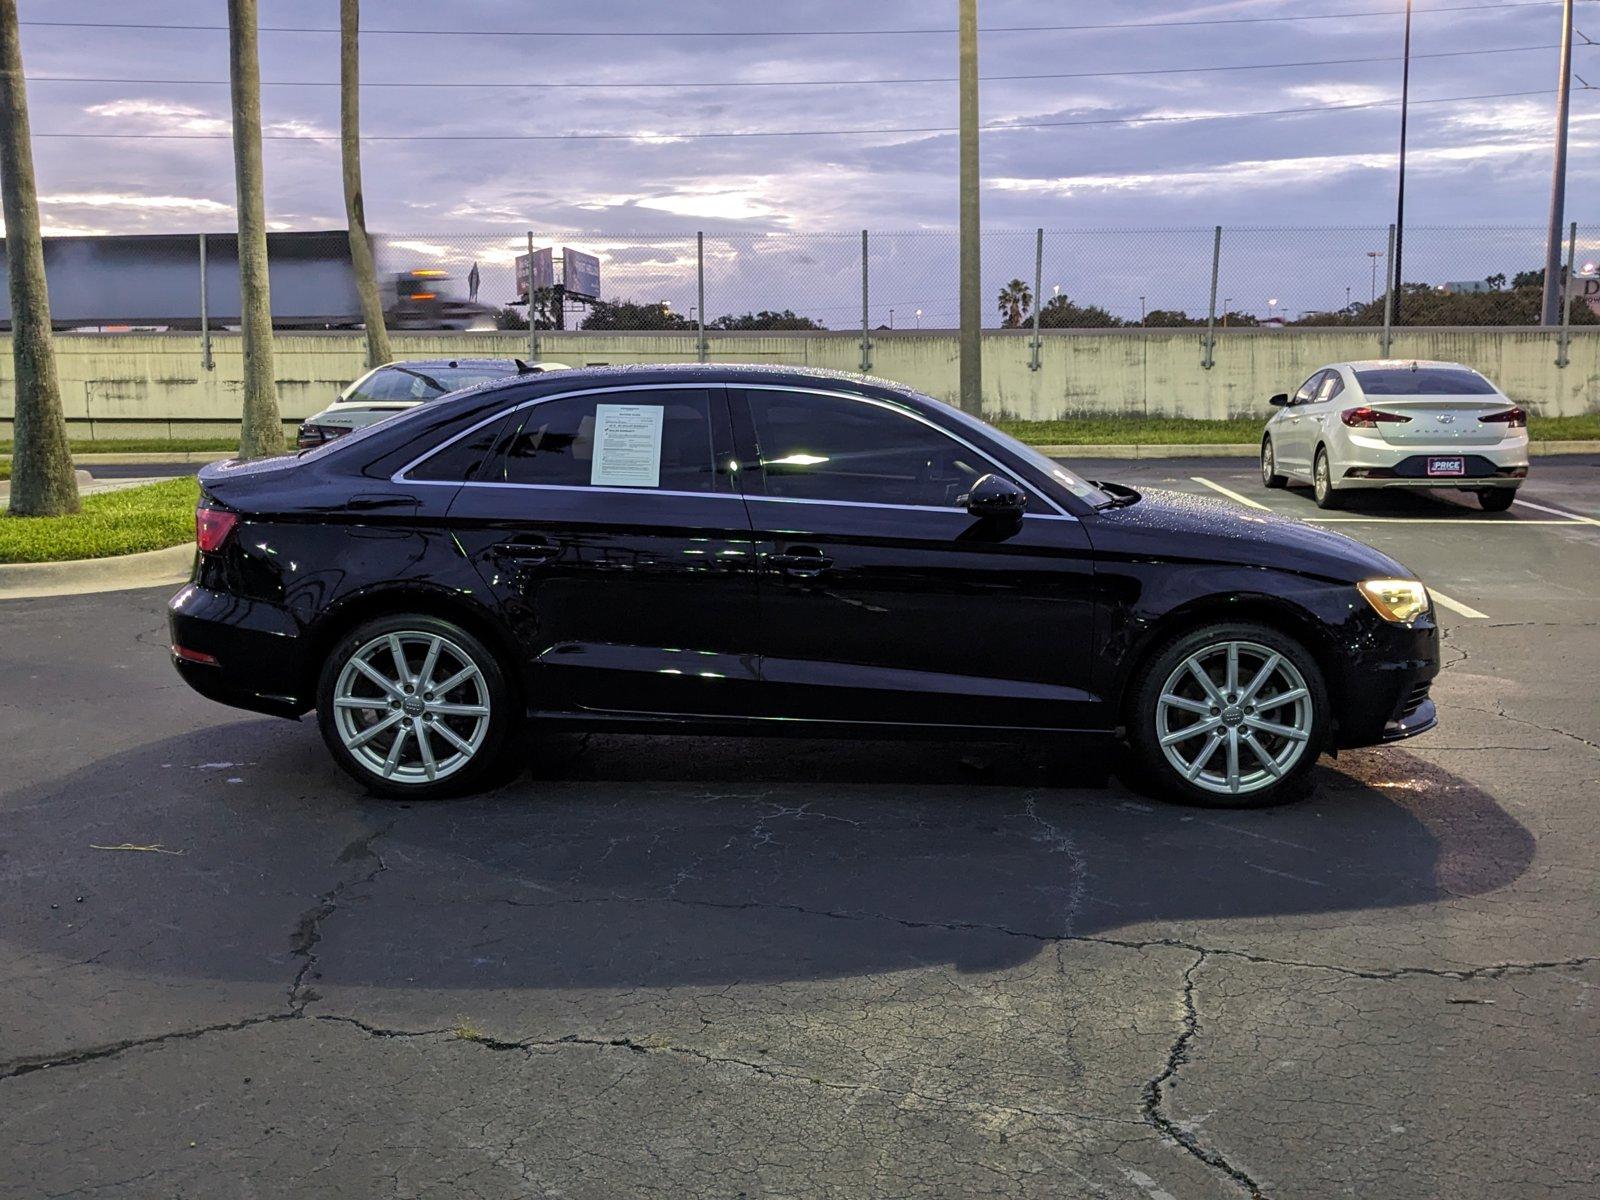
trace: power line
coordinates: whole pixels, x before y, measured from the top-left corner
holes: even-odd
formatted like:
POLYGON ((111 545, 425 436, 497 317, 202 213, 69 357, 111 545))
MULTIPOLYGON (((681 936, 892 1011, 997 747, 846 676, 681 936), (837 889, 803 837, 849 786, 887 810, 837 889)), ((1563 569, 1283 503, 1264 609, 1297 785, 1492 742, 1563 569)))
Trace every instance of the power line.
MULTIPOLYGON (((557 82, 510 80, 466 81, 361 81, 362 88, 394 88, 638 89, 781 88, 956 83, 956 76, 831 80, 695 81, 657 82, 557 82)), ((982 82, 1006 82, 1153 76, 1284 69, 1393 62, 1401 60, 1399 55, 1242 64, 1057 73, 1038 73, 982 76, 982 82)), ((228 79, 170 79, 74 76, 29 76, 28 83, 230 86, 228 79)), ((1412 54, 1413 59, 1451 58, 1552 50, 1559 47, 1552 44, 1412 54)), ((336 80, 262 80, 262 87, 338 88, 341 84, 336 80)))
MULTIPOLYGON (((748 130, 689 132, 652 131, 625 133, 511 134, 452 134, 362 135, 363 142, 493 142, 644 141, 667 142, 688 140, 918 134, 944 134, 957 132, 956 127, 886 127, 849 129, 748 130)), ((1199 122, 1327 113, 1387 107, 1401 103, 1398 98, 1375 101, 1215 114, 1181 114, 1057 121, 1019 122, 983 126, 983 132, 992 133, 1037 129, 1199 122)), ((35 132, 34 139, 193 140, 231 140, 231 133, 168 133, 35 132)), ((1413 100, 1409 103, 1414 106, 1494 99, 1550 95, 1550 89, 1533 90, 1413 100)), ((332 142, 338 135, 263 134, 264 141, 332 142)))
MULTIPOLYGON (((877 29, 793 30, 471 30, 456 28, 364 28, 361 35, 397 36, 550 37, 607 38, 839 37, 949 35, 957 33, 955 27, 877 29)), ((1402 14, 1404 7, 1311 14, 1104 23, 992 26, 979 31, 988 34, 1101 31, 1262 24, 1301 21, 1353 19, 1402 14)), ((227 24, 162 24, 158 23, 27 20, 18 24, 34 27, 226 32, 227 24)), ((1504 0, 1498 3, 1437 6, 1424 10, 1431 13, 1471 12, 1548 6, 1557 0, 1504 0)), ((339 28, 329 26, 259 26, 260 33, 339 34, 339 28)))

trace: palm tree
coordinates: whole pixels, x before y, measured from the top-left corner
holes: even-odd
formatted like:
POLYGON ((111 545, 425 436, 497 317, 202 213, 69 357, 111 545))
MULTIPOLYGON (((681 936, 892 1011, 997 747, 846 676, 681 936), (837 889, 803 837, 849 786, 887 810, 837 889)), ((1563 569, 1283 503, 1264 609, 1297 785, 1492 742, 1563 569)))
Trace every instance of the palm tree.
POLYGON ((1020 327, 1032 308, 1033 298, 1031 290, 1025 282, 1020 279, 1014 279, 1001 290, 998 299, 998 308, 1005 326, 1013 328, 1020 327))
POLYGON ((17 516, 47 516, 77 512, 79 500, 65 424, 55 360, 37 200, 16 0, 0 0, 0 157, 0 173, 11 306, 15 387, 13 472, 8 511, 17 516))
POLYGON ((342 173, 352 267, 366 332, 368 367, 390 362, 391 354, 377 282, 372 248, 365 221, 360 157, 359 86, 359 0, 341 0, 340 76, 342 173))
POLYGON ((257 16, 257 0, 228 0, 231 100, 237 199, 238 249, 241 298, 241 327, 244 367, 240 457, 257 458, 280 453, 285 449, 275 382, 263 184, 257 16))

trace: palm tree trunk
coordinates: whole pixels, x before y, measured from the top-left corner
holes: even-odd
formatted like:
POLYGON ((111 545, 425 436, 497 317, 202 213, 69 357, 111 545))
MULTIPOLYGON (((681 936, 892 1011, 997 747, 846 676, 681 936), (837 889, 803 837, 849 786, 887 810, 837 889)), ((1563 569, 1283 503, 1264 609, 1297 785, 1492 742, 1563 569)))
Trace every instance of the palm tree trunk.
POLYGON ((284 452, 284 442, 275 382, 264 204, 256 0, 228 0, 231 98, 237 201, 238 245, 244 373, 240 457, 257 458, 284 452))
POLYGON ((392 360, 377 282, 371 242, 366 228, 361 174, 359 104, 359 0, 341 0, 340 76, 342 173, 352 267, 366 332, 368 367, 377 366, 392 360))
POLYGON ((16 0, 0 0, 0 172, 10 297, 15 386, 13 429, 14 449, 9 511, 16 516, 59 515, 78 511, 79 500, 65 424, 55 359, 33 166, 25 80, 21 58, 16 0))

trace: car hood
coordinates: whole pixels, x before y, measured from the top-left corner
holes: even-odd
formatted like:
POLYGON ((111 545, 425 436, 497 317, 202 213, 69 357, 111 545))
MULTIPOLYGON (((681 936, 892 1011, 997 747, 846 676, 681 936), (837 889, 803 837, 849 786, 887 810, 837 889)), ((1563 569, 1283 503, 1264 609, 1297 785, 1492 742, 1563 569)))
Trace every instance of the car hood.
POLYGON ((1211 498, 1161 489, 1142 491, 1136 504, 1101 510, 1085 525, 1098 555, 1181 561, 1217 562, 1290 571, 1315 578, 1352 583, 1365 578, 1390 577, 1415 578, 1415 574, 1391 558, 1352 538, 1299 521, 1211 498))

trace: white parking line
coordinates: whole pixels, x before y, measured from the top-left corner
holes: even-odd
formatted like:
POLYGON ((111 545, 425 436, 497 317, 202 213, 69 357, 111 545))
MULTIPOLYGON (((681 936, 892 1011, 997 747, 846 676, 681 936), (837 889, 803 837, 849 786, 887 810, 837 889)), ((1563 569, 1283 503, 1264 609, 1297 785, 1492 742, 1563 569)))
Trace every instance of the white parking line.
POLYGON ((1477 517, 1424 518, 1372 516, 1350 516, 1334 517, 1306 516, 1299 519, 1315 523, 1399 523, 1407 524, 1496 526, 1511 529, 1528 526, 1552 526, 1581 524, 1580 520, 1513 519, 1477 517))
POLYGON ((1428 590, 1436 604, 1461 616, 1471 619, 1487 619, 1488 615, 1478 610, 1446 596, 1433 587, 1429 586, 1428 590))
MULTIPOLYGON (((1537 510, 1567 518, 1568 521, 1600 526, 1600 520, 1582 515, 1567 512, 1530 501, 1518 498, 1513 503, 1537 510)), ((1539 523, 1537 522, 1523 522, 1527 523, 1539 523)))
POLYGON ((1238 503, 1263 511, 1273 511, 1267 506, 1203 477, 1191 477, 1192 481, 1203 485, 1238 503))

